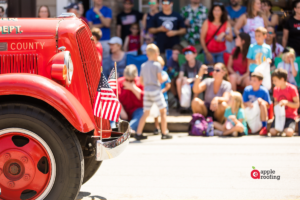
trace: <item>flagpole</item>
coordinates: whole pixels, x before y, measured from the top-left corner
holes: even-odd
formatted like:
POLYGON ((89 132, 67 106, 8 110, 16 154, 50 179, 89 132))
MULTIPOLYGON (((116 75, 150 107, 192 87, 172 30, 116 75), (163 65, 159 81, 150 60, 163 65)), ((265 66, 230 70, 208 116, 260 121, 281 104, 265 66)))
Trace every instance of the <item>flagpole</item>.
POLYGON ((103 132, 102 129, 102 116, 103 118, 102 113, 103 110, 102 105, 102 101, 100 98, 100 106, 101 110, 100 115, 101 120, 100 124, 101 136, 101 141, 103 141, 102 132, 103 132))
MULTIPOLYGON (((115 61, 115 67, 116 81, 116 92, 117 98, 119 101, 118 90, 118 82, 117 81, 118 77, 117 68, 117 64, 115 61)), ((117 123, 116 124, 118 129, 119 127, 119 119, 117 123)))

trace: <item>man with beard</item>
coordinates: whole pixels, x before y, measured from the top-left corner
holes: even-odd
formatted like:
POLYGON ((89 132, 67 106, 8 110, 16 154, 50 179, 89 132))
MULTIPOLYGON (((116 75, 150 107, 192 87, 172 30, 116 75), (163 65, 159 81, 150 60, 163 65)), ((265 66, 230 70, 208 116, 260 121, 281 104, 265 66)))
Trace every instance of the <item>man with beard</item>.
POLYGON ((197 51, 198 52, 199 52, 201 47, 200 42, 200 36, 201 28, 203 23, 207 18, 208 9, 199 2, 202 0, 190 0, 191 4, 188 5, 182 8, 181 13, 181 14, 185 21, 184 22, 187 28, 187 32, 184 37, 184 39, 181 44, 181 45, 185 47, 189 45, 196 47, 197 51))
MULTIPOLYGON (((241 0, 230 0, 230 6, 227 6, 226 9, 230 18, 229 21, 232 27, 234 27, 238 19, 242 14, 246 13, 246 9, 247 10, 245 6, 241 6, 241 0)), ((232 50, 235 46, 235 40, 231 41, 233 42, 230 42, 226 41, 227 50, 228 52, 232 52, 232 50)), ((236 37, 236 36, 233 30, 233 34, 234 40, 236 37)))

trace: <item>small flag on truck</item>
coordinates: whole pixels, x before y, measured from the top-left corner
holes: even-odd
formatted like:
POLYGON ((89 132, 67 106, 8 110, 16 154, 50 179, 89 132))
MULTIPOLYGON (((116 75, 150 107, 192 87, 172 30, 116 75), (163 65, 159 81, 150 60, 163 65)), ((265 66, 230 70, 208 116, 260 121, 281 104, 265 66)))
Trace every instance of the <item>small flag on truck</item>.
POLYGON ((116 72, 115 68, 113 68, 108 79, 108 83, 116 95, 117 95, 117 86, 118 88, 117 84, 117 81, 116 72))
POLYGON ((118 122, 120 113, 121 111, 121 105, 115 94, 113 90, 108 83, 103 73, 101 71, 101 76, 97 91, 94 107, 94 115, 98 117, 112 121, 118 122))

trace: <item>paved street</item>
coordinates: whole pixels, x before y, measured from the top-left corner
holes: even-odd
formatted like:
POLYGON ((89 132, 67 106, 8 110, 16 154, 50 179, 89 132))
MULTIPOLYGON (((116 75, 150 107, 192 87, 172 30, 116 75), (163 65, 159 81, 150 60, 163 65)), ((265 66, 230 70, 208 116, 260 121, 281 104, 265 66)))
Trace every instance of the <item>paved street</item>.
POLYGON ((148 140, 138 143, 133 139, 126 151, 118 158, 104 162, 94 177, 82 187, 78 199, 91 199, 124 200, 128 199, 141 200, 153 200, 160 199, 164 200, 219 199, 300 199, 300 137, 288 138, 277 137, 271 138, 256 136, 248 136, 239 138, 203 137, 189 137, 185 134, 174 134, 174 140, 161 141, 159 136, 151 136, 148 140), (253 166, 259 170, 274 170, 276 176, 280 176, 280 180, 272 179, 252 179, 250 175, 253 166))

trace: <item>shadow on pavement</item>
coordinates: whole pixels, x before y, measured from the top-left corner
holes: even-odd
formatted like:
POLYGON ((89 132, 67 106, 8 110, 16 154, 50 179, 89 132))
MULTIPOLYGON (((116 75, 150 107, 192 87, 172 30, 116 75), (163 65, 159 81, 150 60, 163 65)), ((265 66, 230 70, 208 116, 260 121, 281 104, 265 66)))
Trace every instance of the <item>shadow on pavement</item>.
POLYGON ((108 200, 104 197, 102 197, 97 195, 89 196, 92 194, 89 192, 79 192, 77 199, 78 200, 108 200))

